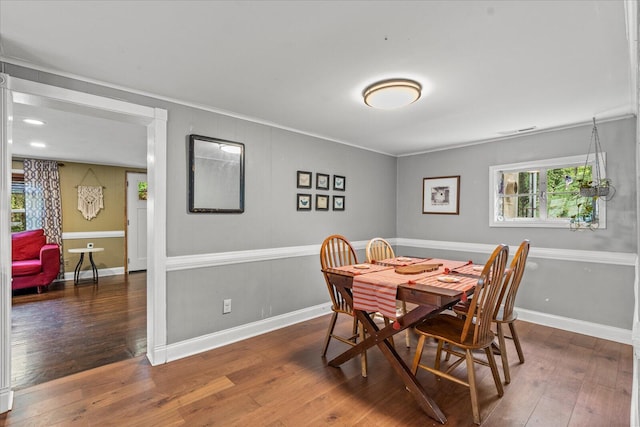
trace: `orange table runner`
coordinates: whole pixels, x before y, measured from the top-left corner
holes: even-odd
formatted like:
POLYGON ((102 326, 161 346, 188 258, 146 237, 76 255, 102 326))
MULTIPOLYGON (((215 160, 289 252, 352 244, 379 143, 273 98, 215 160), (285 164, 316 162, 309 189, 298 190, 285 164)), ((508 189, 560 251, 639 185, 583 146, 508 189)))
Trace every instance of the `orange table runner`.
MULTIPOLYGON (((355 309, 370 312, 379 312, 392 320, 396 320, 396 297, 398 285, 409 285, 420 283, 448 289, 459 290, 466 297, 466 292, 476 284, 479 277, 480 271, 475 271, 472 264, 466 262, 438 259, 421 260, 425 263, 430 264, 443 263, 438 270, 409 275, 396 273, 394 269, 389 267, 379 270, 371 268, 363 271, 369 271, 354 276, 352 290, 355 309), (455 275, 452 271, 474 277, 455 275), (440 280, 451 280, 450 282, 440 280)), ((377 264, 370 267, 383 267, 377 264)))

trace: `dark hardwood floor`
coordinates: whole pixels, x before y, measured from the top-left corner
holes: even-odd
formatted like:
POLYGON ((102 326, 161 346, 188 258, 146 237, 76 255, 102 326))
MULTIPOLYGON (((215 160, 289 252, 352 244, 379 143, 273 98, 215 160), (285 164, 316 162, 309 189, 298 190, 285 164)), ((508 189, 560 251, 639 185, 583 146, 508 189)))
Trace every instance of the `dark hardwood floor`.
MULTIPOLYGON (((216 425, 233 426, 434 426, 439 424, 424 414, 377 349, 369 351, 369 377, 361 378, 359 360, 351 360, 339 368, 328 367, 320 352, 329 317, 318 318, 153 368, 143 356, 86 371, 17 391, 12 412, 0 416, 0 425, 13 426, 206 426, 216 425)), ((477 367, 482 425, 499 427, 510 426, 629 426, 632 377, 632 350, 630 346, 524 322, 517 323, 526 359, 526 364, 518 364, 512 342, 508 342, 512 380, 499 399, 488 368, 477 367)), ((417 376, 448 418, 448 426, 473 426, 468 389, 422 371, 417 376)), ((327 358, 331 358, 346 349, 343 343, 331 342, 327 358)), ((398 347, 399 353, 409 362, 415 348, 415 339, 412 348, 398 347)), ((425 349, 425 360, 433 360, 435 345, 430 342, 425 349)), ((337 326, 345 330, 351 322, 343 321, 337 326)), ((464 376, 464 366, 453 372, 464 376)))
POLYGON ((101 277, 97 286, 92 283, 84 283, 74 286, 73 281, 54 283, 47 292, 38 295, 33 288, 15 291, 12 300, 12 383, 14 390, 18 390, 89 369, 146 354, 146 272, 124 275, 101 277))

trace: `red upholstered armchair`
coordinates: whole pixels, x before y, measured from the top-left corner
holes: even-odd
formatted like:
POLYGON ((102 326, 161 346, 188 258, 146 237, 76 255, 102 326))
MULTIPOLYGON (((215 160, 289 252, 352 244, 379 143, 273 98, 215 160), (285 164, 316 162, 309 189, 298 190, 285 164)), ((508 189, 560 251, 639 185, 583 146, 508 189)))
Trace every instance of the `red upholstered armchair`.
POLYGON ((38 287, 38 292, 42 291, 43 287, 48 287, 57 276, 59 272, 60 264, 60 248, 58 244, 52 243, 46 244, 46 238, 42 229, 12 233, 12 289, 18 289, 32 287, 38 287))

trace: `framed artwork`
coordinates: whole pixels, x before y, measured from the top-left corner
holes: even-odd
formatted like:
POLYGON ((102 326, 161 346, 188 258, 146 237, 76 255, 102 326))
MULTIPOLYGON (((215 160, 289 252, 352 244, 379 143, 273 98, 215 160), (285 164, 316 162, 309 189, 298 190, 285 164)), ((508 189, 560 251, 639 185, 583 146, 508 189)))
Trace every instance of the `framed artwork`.
POLYGON ((316 173, 316 189, 323 190, 329 190, 329 175, 326 174, 316 173))
POLYGON ((344 211, 345 209, 345 196, 333 196, 333 210, 336 211, 344 211))
POLYGON ((346 183, 346 178, 343 176, 334 175, 333 178, 333 190, 341 191, 345 191, 346 183))
POLYGON ((321 195, 317 194, 316 197, 316 207, 315 209, 319 211, 325 211, 329 210, 329 196, 327 195, 321 195))
POLYGON ((312 198, 311 194, 297 194, 297 210, 299 211, 303 210, 304 211, 311 210, 312 204, 312 198))
POLYGON ((297 171, 297 188, 311 188, 312 186, 312 172, 302 171, 297 171))
POLYGON ((443 177, 423 178, 423 214, 446 214, 459 215, 459 198, 460 176, 447 176, 443 177))

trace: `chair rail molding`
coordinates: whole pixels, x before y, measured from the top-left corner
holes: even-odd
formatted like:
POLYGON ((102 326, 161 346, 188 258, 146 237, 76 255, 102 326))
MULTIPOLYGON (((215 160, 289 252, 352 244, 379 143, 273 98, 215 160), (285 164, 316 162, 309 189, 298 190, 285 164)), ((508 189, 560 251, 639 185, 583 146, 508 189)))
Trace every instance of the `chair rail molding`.
POLYGON ((121 238, 125 237, 125 230, 114 230, 112 231, 99 231, 77 232, 62 232, 62 240, 86 239, 109 238, 121 238))
MULTIPOLYGON (((176 271, 262 261, 319 255, 320 245, 309 245, 260 249, 175 256, 167 257, 167 271, 176 271)), ((614 252, 574 250, 551 248, 532 247, 528 257, 534 258, 628 266, 635 266, 638 254, 614 252)), ((389 243, 395 246, 432 249, 489 254, 495 249, 495 245, 463 242, 455 242, 398 238, 388 238, 389 243)), ((364 250, 368 241, 351 241, 352 246, 357 250, 364 250)), ((510 246, 510 250, 513 254, 518 246, 510 246)))

